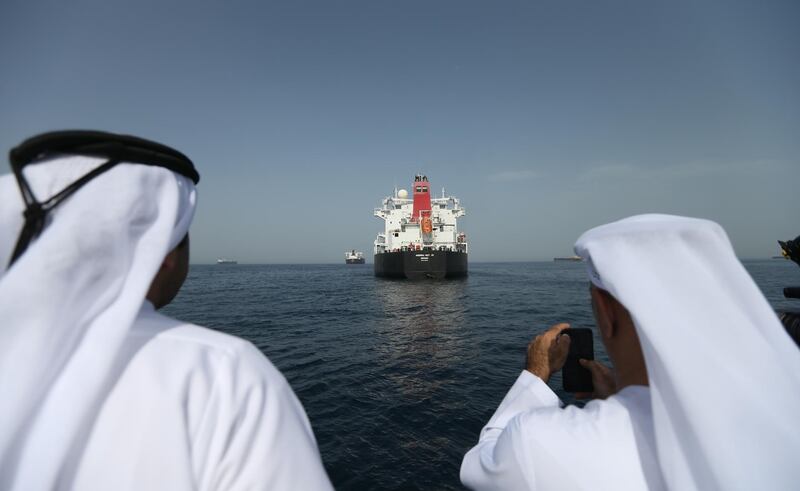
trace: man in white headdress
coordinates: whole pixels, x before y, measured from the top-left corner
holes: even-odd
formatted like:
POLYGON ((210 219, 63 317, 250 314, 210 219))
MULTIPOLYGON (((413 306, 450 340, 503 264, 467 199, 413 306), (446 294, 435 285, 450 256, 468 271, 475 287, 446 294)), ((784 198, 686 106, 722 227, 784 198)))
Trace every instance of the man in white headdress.
POLYGON ((592 229, 579 238, 574 249, 588 267, 597 329, 615 370, 613 374, 594 362, 581 362, 591 371, 597 398, 583 408, 563 406, 547 384, 549 375, 563 366, 571 340, 559 334, 567 325, 556 325, 529 345, 528 364, 481 433, 479 443, 464 456, 460 480, 472 489, 676 489, 795 489, 800 482, 798 414, 800 410, 800 353, 787 335, 770 306, 735 255, 723 228, 707 220, 661 215, 640 215, 592 229))
POLYGON ((188 229, 195 210, 195 185, 199 177, 189 159, 173 149, 138 138, 95 132, 57 132, 30 139, 11 152, 13 176, 0 177, 0 414, 0 490, 91 489, 106 490, 331 489, 306 414, 283 376, 253 345, 243 340, 165 317, 154 310, 173 299, 188 272, 188 229))

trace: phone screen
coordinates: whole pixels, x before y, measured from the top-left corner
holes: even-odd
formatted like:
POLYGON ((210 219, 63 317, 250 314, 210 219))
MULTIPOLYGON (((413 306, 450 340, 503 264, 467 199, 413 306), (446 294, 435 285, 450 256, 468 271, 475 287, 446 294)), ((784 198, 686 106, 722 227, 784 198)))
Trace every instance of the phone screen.
POLYGON ((594 360, 594 355, 592 329, 587 328, 569 328, 562 331, 562 334, 567 334, 570 338, 570 347, 566 362, 562 369, 563 389, 568 392, 593 392, 593 386, 591 378, 591 372, 579 364, 579 359, 594 360))

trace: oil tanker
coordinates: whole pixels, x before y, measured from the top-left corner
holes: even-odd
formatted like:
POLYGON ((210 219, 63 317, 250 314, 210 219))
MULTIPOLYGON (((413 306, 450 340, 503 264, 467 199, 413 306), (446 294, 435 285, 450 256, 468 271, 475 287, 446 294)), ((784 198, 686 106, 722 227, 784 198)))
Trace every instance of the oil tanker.
POLYGON ((365 261, 363 253, 364 252, 352 250, 345 253, 345 260, 346 264, 365 264, 365 261))
POLYGON ((394 278, 422 279, 427 278, 438 279, 464 277, 468 272, 468 246, 466 234, 458 231, 457 219, 465 215, 465 211, 456 197, 446 195, 443 188, 440 198, 432 198, 429 180, 426 175, 416 175, 412 187, 413 197, 405 189, 395 190, 394 194, 383 199, 382 206, 374 210, 374 216, 384 220, 385 226, 384 232, 378 234, 374 243, 374 271, 376 276, 394 278))

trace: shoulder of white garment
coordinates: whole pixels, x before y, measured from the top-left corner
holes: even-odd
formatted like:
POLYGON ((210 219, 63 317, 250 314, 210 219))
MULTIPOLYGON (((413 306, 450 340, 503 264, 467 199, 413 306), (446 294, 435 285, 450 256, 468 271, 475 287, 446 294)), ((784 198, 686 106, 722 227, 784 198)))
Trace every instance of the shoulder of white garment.
MULTIPOLYGON (((537 441, 562 441, 566 438, 574 438, 583 440, 588 442, 594 439, 615 438, 618 433, 620 426, 624 426, 629 422, 628 391, 626 393, 603 400, 598 399, 589 402, 582 408, 572 405, 561 408, 554 406, 542 407, 523 412, 517 415, 512 421, 518 429, 526 433, 535 434, 537 441)), ((634 399, 638 402, 640 398, 634 399)))
POLYGON ((522 412, 543 407, 558 407, 561 402, 547 384, 527 370, 523 370, 504 398, 492 417, 482 431, 482 437, 489 431, 504 428, 510 419, 522 412))
POLYGON ((240 376, 252 375, 258 378, 265 378, 274 384, 287 384, 286 380, 263 353, 247 340, 215 330, 171 318, 155 311, 149 302, 145 302, 130 332, 133 344, 144 343, 148 348, 162 351, 169 350, 171 363, 177 365, 186 364, 194 369, 202 367, 210 368, 214 365, 231 363, 235 365, 240 376))
POLYGON ((196 474, 201 488, 216 489, 235 489, 263 486, 272 489, 330 489, 330 484, 322 466, 314 436, 304 410, 285 378, 252 343, 234 336, 172 319, 156 312, 146 304, 140 313, 131 334, 132 339, 141 339, 149 353, 145 355, 148 364, 162 365, 161 372, 182 389, 186 415, 186 422, 192 438, 192 452, 196 474))
POLYGON ((460 478, 463 484, 470 488, 478 490, 511 489, 527 489, 534 481, 533 468, 527 461, 524 449, 519 449, 519 426, 509 423, 522 413, 546 407, 558 407, 560 402, 554 392, 540 379, 527 370, 523 370, 502 401, 495 412, 481 432, 479 443, 468 452, 463 459, 460 471, 460 478))
POLYGON ((645 386, 627 389, 605 400, 593 400, 581 408, 575 406, 538 408, 518 414, 510 421, 506 430, 519 455, 520 465, 529 467, 539 489, 646 489, 650 480, 644 476, 642 467, 648 465, 655 458, 651 435, 641 434, 647 431, 649 416, 649 392, 645 386))
POLYGON ((133 327, 131 331, 131 336, 140 336, 151 337, 153 341, 168 343, 179 343, 185 345, 189 350, 193 347, 197 349, 209 349, 222 354, 237 355, 256 348, 251 343, 241 338, 212 329, 175 319, 157 312, 149 302, 145 301, 133 327))
POLYGON ((583 409, 572 405, 561 409, 557 396, 542 380, 525 370, 520 375, 482 432, 479 444, 466 454, 461 469, 461 481, 470 488, 482 490, 499 489, 645 489, 650 483, 643 478, 640 459, 653 460, 653 445, 636 434, 635 427, 649 427, 648 422, 640 419, 649 417, 649 393, 646 387, 627 388, 609 399, 589 402, 583 409))

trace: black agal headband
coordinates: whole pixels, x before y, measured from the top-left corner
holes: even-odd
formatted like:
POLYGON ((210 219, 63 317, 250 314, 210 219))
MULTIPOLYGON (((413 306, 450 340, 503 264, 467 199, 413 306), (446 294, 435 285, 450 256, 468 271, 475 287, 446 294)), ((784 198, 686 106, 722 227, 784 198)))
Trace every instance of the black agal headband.
POLYGON ((26 208, 24 212, 25 221, 9 263, 9 267, 24 253, 31 241, 37 237, 43 229, 48 213, 55 207, 89 181, 121 162, 142 164, 163 167, 180 174, 192 180, 196 185, 199 181, 199 175, 190 159, 176 150, 161 144, 132 136, 85 130, 51 132, 32 137, 10 151, 9 157, 12 170, 19 185, 26 208), (25 166, 63 155, 78 155, 105 158, 106 162, 91 171, 46 200, 41 202, 37 201, 23 173, 25 166))

